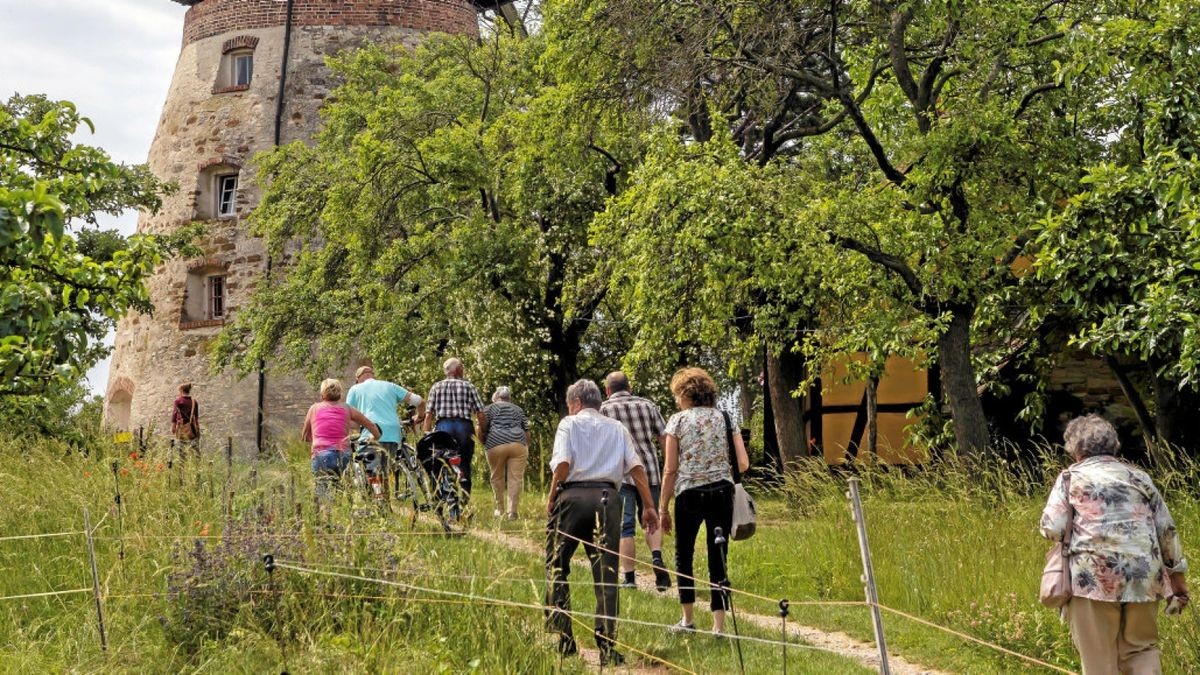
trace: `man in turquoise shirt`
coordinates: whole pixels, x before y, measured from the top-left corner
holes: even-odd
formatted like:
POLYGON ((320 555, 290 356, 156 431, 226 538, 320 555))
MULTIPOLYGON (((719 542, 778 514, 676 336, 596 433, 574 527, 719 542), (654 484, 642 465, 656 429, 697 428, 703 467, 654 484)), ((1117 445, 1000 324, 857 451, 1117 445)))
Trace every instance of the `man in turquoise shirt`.
POLYGON ((394 452, 402 440, 401 423, 398 407, 402 404, 418 407, 415 420, 418 425, 424 419, 426 403, 419 395, 391 382, 375 379, 372 366, 362 366, 356 372, 356 384, 349 389, 346 399, 348 405, 360 411, 380 428, 381 434, 378 440, 380 444, 394 452))

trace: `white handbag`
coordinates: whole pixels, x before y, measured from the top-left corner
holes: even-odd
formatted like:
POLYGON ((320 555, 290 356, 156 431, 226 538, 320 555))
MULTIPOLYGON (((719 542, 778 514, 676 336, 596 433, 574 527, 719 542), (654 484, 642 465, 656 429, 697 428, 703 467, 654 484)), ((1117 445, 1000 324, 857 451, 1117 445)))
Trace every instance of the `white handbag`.
POLYGON ((729 415, 723 412, 726 428, 731 467, 734 481, 733 511, 732 524, 730 536, 731 540, 744 540, 750 538, 756 532, 756 505, 745 489, 742 483, 732 436, 733 432, 731 421, 729 415))

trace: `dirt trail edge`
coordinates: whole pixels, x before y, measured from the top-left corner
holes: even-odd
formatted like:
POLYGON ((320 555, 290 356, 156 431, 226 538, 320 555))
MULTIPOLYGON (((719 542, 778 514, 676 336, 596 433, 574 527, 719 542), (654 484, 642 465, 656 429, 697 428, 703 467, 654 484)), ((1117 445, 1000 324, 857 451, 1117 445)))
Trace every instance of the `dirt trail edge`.
MULTIPOLYGON (((841 632, 824 630, 788 621, 788 633, 802 642, 854 660, 877 671, 880 664, 878 652, 874 644, 862 641, 841 632)), ((496 530, 476 529, 469 530, 470 535, 480 539, 500 544, 520 551, 543 556, 545 552, 543 548, 531 541, 496 530)), ((892 672, 898 675, 951 675, 950 673, 921 665, 893 653, 889 653, 889 665, 892 672)), ((738 620, 752 623, 764 628, 779 630, 780 618, 741 611, 737 611, 738 620)), ((645 575, 637 578, 638 590, 657 595, 653 581, 645 575)), ((597 661, 584 651, 581 644, 581 650, 589 664, 595 665, 597 661)), ((664 672, 659 668, 634 671, 637 672, 664 672)), ((583 560, 575 560, 576 564, 583 565, 583 560)))

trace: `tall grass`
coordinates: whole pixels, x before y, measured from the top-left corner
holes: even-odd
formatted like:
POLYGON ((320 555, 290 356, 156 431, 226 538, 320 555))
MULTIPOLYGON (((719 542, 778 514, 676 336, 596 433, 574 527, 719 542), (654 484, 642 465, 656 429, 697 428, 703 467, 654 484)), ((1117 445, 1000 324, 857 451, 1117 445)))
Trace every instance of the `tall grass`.
MULTIPOLYGON (((1055 613, 1037 604, 1037 589, 1048 544, 1038 533, 1040 514, 1053 481, 1067 462, 1062 452, 1043 446, 1025 454, 1022 461, 946 459, 914 471, 863 466, 858 469, 881 603, 1068 669, 1079 667, 1067 630, 1055 613)), ((799 598, 862 599, 860 554, 845 492, 845 480, 822 466, 810 463, 786 479, 777 499, 765 503, 763 533, 738 552, 745 582, 799 598)), ((938 666, 967 671, 1011 671, 1030 667, 1020 661, 999 655, 899 617, 884 614, 894 647, 938 666)), ((1161 454, 1149 468, 1171 509, 1187 546, 1200 529, 1200 507, 1196 490, 1200 467, 1194 459, 1174 452, 1161 454)), ((1165 668, 1171 672, 1195 672, 1200 666, 1200 623, 1191 611, 1179 618, 1159 617, 1165 668)), ((843 628, 866 638, 871 636, 865 613, 834 612, 806 612, 813 623, 843 628)))
MULTIPOLYGON (((123 446, 93 447, 87 457, 49 440, 29 443, 0 442, 0 453, 9 458, 0 471, 0 536, 79 531, 86 507, 94 522, 108 641, 107 653, 100 649, 85 539, 80 533, 50 538, 0 541, 0 596, 85 588, 88 592, 58 597, 0 600, 0 670, 7 672, 267 672, 586 672, 579 658, 560 659, 542 625, 542 557, 473 537, 446 538, 430 517, 411 525, 404 514, 387 517, 341 498, 325 516, 316 515, 304 448, 290 448, 285 461, 236 463, 228 476, 219 452, 215 462, 171 459, 165 447, 153 447, 135 461, 123 446), (261 559, 267 552, 284 564, 396 581, 409 587, 298 572, 281 566, 269 574, 261 559), (113 497, 119 480, 124 515, 118 520, 113 497), (228 487, 234 494, 226 514, 228 487)), ((695 672, 734 672, 738 667, 730 644, 705 636, 677 637, 651 626, 622 625, 618 636, 632 662, 653 667, 660 659, 695 672)), ((622 593, 621 616, 664 625, 676 619, 673 601, 622 593)), ((800 661, 794 648, 792 671, 811 673, 862 673, 861 665, 815 651, 800 661)), ((758 672, 779 669, 779 649, 768 645, 745 646, 746 669, 758 672)), ((504 526, 519 531, 540 529, 539 498, 525 499, 526 521, 504 526)), ((591 588, 576 571, 575 608, 592 612, 591 588)), ((582 646, 590 646, 590 618, 575 630, 582 646)), ((771 635, 745 626, 744 631, 764 637, 771 635)))

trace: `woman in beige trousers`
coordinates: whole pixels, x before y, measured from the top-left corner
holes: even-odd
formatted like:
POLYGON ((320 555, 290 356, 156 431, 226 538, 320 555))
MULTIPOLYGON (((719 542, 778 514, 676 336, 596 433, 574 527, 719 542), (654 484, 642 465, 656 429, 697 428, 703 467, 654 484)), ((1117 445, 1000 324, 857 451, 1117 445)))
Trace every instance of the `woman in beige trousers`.
POLYGON ((498 517, 505 516, 510 520, 518 518, 518 503, 528 459, 529 436, 527 419, 523 410, 511 402, 511 389, 501 385, 492 396, 493 403, 484 409, 479 434, 485 445, 491 471, 490 478, 495 501, 494 515, 498 517))

